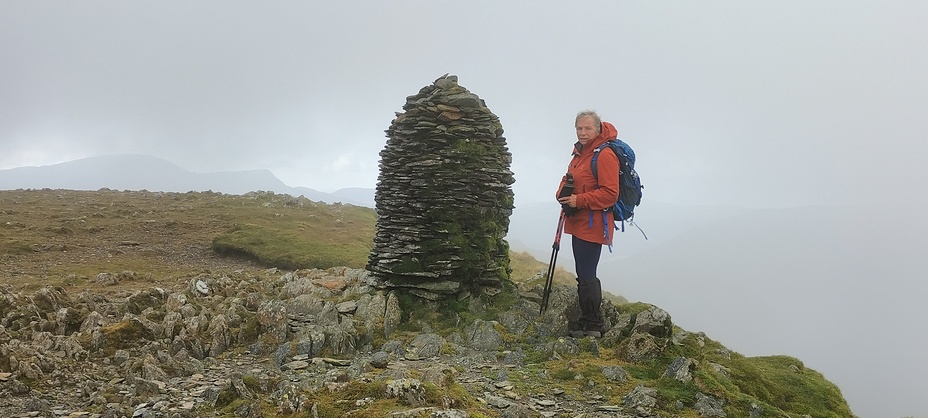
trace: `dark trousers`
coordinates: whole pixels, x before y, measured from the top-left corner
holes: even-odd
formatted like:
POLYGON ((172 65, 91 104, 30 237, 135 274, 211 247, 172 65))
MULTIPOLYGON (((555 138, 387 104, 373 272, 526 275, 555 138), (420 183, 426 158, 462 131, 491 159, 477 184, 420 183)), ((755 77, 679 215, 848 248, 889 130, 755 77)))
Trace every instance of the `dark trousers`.
POLYGON ((597 278, 597 267, 601 256, 602 244, 590 242, 572 236, 572 246, 578 281, 593 279, 597 278))
POLYGON ((581 313, 579 320, 579 327, 585 331, 600 331, 602 327, 602 321, 600 309, 602 298, 601 283, 597 276, 597 267, 601 256, 602 244, 587 242, 572 235, 572 246, 577 274, 578 288, 578 300, 581 313))

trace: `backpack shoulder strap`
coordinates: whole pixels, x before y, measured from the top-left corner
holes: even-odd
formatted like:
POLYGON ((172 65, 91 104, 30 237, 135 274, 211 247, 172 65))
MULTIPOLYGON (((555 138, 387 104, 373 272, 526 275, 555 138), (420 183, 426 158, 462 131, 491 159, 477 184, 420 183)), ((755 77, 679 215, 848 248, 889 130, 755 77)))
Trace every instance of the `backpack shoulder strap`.
POLYGON ((598 176, 597 163, 598 157, 601 151, 605 148, 611 148, 609 143, 614 141, 607 141, 594 149, 591 164, 592 173, 594 177, 598 183, 598 176))

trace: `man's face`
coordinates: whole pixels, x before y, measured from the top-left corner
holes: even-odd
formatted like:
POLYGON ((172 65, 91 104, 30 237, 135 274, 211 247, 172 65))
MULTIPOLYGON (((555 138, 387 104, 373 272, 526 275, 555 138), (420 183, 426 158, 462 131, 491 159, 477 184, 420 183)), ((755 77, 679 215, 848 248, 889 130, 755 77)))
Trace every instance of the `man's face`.
POLYGON ((579 119, 576 123, 576 130, 577 138, 581 145, 586 145, 591 140, 595 138, 599 133, 593 117, 587 116, 579 119))

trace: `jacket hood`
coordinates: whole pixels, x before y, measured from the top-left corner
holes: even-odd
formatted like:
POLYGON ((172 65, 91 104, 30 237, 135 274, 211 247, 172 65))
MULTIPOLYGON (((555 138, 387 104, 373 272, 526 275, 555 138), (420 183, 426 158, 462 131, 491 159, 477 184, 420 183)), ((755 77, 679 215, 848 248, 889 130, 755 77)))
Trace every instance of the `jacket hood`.
POLYGON ((604 140, 603 142, 616 139, 618 134, 617 130, 614 125, 608 122, 602 122, 602 126, 601 133, 594 139, 594 143, 600 139, 604 140))

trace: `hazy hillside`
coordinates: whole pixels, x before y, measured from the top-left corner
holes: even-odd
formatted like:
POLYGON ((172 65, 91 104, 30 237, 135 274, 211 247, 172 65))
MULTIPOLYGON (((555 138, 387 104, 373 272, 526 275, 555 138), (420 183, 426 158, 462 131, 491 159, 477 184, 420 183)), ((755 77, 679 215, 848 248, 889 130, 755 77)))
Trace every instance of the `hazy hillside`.
POLYGON ((703 330, 730 343, 732 348, 756 355, 783 352, 800 357, 840 385, 853 409, 863 416, 892 416, 926 411, 901 411, 896 414, 878 413, 877 405, 914 398, 928 392, 928 386, 921 377, 928 373, 928 364, 922 355, 928 347, 928 339, 921 330, 928 329, 928 320, 923 312, 926 269, 922 257, 928 245, 928 227, 923 219, 910 224, 916 217, 884 209, 840 207, 806 207, 776 210, 756 210, 695 227, 680 236, 628 258, 604 256, 600 271, 606 289, 620 290, 631 300, 646 300, 669 308, 685 328, 703 330))
POLYGON ((165 160, 153 156, 129 154, 125 155, 110 155, 86 158, 52 165, 36 167, 22 167, 0 171, 0 190, 31 189, 49 188, 53 189, 94 190, 105 188, 120 190, 144 190, 169 192, 212 191, 233 194, 242 194, 252 191, 269 191, 296 196, 304 196, 314 201, 339 202, 371 207, 373 203, 372 192, 367 194, 354 189, 347 189, 330 194, 303 187, 290 187, 279 180, 268 170, 250 170, 229 172, 197 173, 186 170, 165 160))
MULTIPOLYGON (((677 237, 682 233, 717 220, 748 212, 749 209, 723 205, 701 206, 683 206, 651 200, 645 202, 637 209, 636 222, 644 233, 634 226, 627 226, 625 232, 615 231, 613 254, 604 251, 604 258, 620 258, 632 256, 651 249, 677 237)), ((556 230, 560 208, 554 201, 548 202, 520 203, 517 197, 516 206, 511 220, 508 238, 513 248, 531 253, 540 259, 549 259, 556 230)), ((558 256, 559 264, 566 266, 573 270, 573 263, 570 251, 569 236, 565 237, 562 253, 558 256)))
MULTIPOLYGON (((928 273, 922 257, 928 247, 928 222, 913 209, 854 207, 809 207, 759 210, 724 206, 683 206, 647 201, 637 210, 637 222, 649 236, 646 241, 635 227, 617 235, 613 254, 604 249, 599 272, 606 289, 632 300, 655 303, 677 313, 681 326, 721 336, 734 348, 755 355, 785 352, 804 359, 840 386, 855 412, 863 416, 928 416, 928 411, 895 410, 888 414, 883 406, 888 402, 899 404, 928 392, 928 383, 898 384, 902 381, 922 383, 928 364, 920 355, 928 348, 928 337, 914 330, 928 329, 928 318, 922 312, 927 289, 924 280, 928 273), (872 363, 873 356, 881 356, 881 364, 872 363)), ((512 248, 530 252, 542 261, 549 258, 558 215, 557 205, 544 203, 520 205, 517 201, 510 228, 512 248)), ((573 272, 569 236, 564 236, 557 263, 573 272)))

